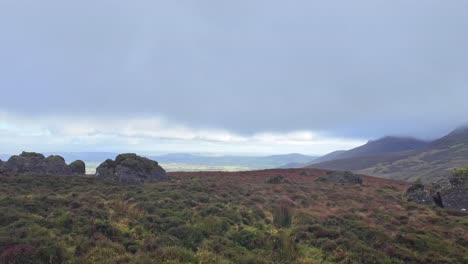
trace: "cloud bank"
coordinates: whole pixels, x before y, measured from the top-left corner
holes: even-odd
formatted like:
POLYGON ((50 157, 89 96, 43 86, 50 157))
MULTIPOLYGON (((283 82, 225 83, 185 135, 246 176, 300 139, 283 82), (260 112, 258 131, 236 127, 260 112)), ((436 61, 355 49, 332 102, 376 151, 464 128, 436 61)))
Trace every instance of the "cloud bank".
POLYGON ((81 118, 66 116, 47 116, 32 119, 25 116, 0 113, 0 143, 3 147, 2 151, 9 153, 14 153, 24 150, 57 151, 103 151, 126 152, 131 151, 149 154, 156 154, 180 152, 217 153, 234 154, 273 154, 299 152, 310 154, 323 154, 336 149, 348 149, 362 144, 363 140, 353 140, 328 137, 307 131, 297 131, 285 133, 263 132, 250 135, 240 135, 223 130, 207 129, 200 130, 169 122, 161 118, 108 119, 98 119, 93 117, 81 118))
MULTIPOLYGON (((64 123, 60 127, 34 122, 27 124, 39 129, 25 129, 31 133, 60 133, 68 129, 69 134, 79 133, 75 144, 92 141, 111 148, 122 136, 137 138, 177 138, 181 140, 248 142, 262 137, 287 141, 289 137, 308 134, 327 138, 370 139, 388 135, 407 135, 426 138, 439 136, 465 122, 467 114, 468 47, 468 2, 463 0, 445 1, 434 0, 420 1, 395 0, 319 1, 298 0, 292 1, 259 0, 221 1, 158 1, 88 0, 76 1, 42 0, 0 1, 0 78, 1 100, 0 110, 34 120, 52 119, 59 115, 57 122, 67 122, 61 118, 81 121, 64 123), (101 133, 102 120, 112 128, 101 133), (145 130, 146 122, 155 127, 145 130)), ((16 126, 11 122, 3 126, 16 126)), ((49 138, 53 142, 63 139, 49 138)), ((306 152, 322 152, 314 149, 306 152)))

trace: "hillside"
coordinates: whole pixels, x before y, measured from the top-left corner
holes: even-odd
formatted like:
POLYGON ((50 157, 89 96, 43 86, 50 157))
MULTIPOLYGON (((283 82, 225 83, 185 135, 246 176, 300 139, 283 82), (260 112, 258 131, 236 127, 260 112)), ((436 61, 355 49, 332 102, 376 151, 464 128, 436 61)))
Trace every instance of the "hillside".
POLYGON ((344 170, 351 170, 361 173, 394 179, 409 180, 415 180, 420 178, 425 182, 433 182, 438 180, 447 176, 450 170, 454 168, 468 166, 468 129, 464 128, 460 128, 441 138, 425 145, 419 149, 371 156, 348 158, 335 160, 311 165, 314 167, 327 169, 344 170))
POLYGON ((337 159, 343 154, 347 151, 345 150, 338 150, 317 158, 318 159, 315 159, 311 162, 309 164, 319 163, 328 161, 337 159))
POLYGON ((408 151, 422 148, 428 144, 428 142, 423 141, 416 139, 411 138, 395 137, 386 137, 376 140, 370 141, 364 145, 344 152, 335 156, 334 159, 342 159, 360 157, 379 155, 391 153, 395 153, 404 151, 408 151))
POLYGON ((146 184, 141 186, 124 186, 97 180, 93 177, 33 176, 0 176, 0 263, 8 263, 13 259, 23 263, 290 263, 466 263, 468 234, 468 220, 463 212, 439 209, 408 202, 402 197, 408 183, 364 176, 362 184, 339 184, 317 181, 318 177, 327 177, 327 171, 312 169, 293 169, 289 170, 269 170, 231 173, 224 172, 170 173, 171 182, 146 184), (281 176, 283 183, 269 184, 271 178, 281 176))

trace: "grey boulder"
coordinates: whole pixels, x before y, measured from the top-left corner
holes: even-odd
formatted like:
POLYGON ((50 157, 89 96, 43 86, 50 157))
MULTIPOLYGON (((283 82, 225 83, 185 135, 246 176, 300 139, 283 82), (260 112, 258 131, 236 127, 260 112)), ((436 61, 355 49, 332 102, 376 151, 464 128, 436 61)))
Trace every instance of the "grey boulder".
POLYGON ((334 172, 330 172, 325 175, 318 177, 318 181, 334 183, 349 184, 362 184, 363 181, 361 176, 348 171, 336 171, 334 172))
POLYGON ((135 154, 121 154, 116 157, 115 161, 109 159, 103 162, 96 170, 96 177, 100 179, 114 181, 123 184, 141 184, 147 182, 152 182, 167 181, 168 177, 164 169, 155 161, 142 157, 138 156, 135 154))
POLYGON ((65 160, 60 156, 53 155, 46 158, 43 154, 32 152, 23 152, 19 155, 15 155, 9 158, 8 162, 0 162, 0 174, 19 175, 58 175, 69 176, 75 174, 70 166, 66 164, 65 160))
POLYGON ((69 164, 69 165, 71 169, 73 174, 82 175, 84 175, 86 172, 86 167, 85 163, 81 160, 77 160, 73 162, 69 164))

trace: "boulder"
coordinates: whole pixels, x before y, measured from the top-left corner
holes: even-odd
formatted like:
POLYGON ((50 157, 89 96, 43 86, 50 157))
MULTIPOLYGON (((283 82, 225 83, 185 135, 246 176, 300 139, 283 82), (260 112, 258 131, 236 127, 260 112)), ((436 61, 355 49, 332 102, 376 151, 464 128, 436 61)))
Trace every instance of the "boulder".
POLYGON ((468 169, 458 169, 453 171, 451 175, 432 185, 425 186, 419 181, 416 182, 407 190, 406 195, 407 199, 422 204, 435 205, 439 207, 452 209, 463 210, 468 209, 468 169))
POLYGON ((45 174, 50 175, 73 175, 73 172, 70 166, 67 165, 63 157, 55 155, 54 155, 47 157, 45 160, 45 174))
POLYGON ((168 181, 168 178, 164 169, 155 161, 142 157, 138 156, 135 154, 121 154, 116 157, 115 161, 109 159, 103 162, 96 170, 96 177, 101 179, 114 181, 123 184, 140 184, 146 182, 168 181))
POLYGON ((69 164, 69 165, 71 169, 73 174, 82 175, 86 174, 86 167, 85 163, 81 160, 77 160, 73 162, 69 164))
POLYGON ((425 188, 425 187, 419 180, 415 182, 407 189, 407 190, 405 195, 408 201, 412 201, 421 204, 425 204, 429 205, 434 204, 434 200, 429 190, 425 188))
POLYGON ((338 171, 334 172, 330 172, 325 175, 319 176, 318 181, 335 183, 352 184, 362 184, 363 180, 362 181, 362 176, 355 174, 349 171, 338 171))
POLYGON ((435 191, 440 192, 441 197, 443 201, 444 206, 448 208, 461 210, 464 209, 468 209, 468 169, 460 169, 452 171, 454 172, 448 177, 449 184, 440 184, 435 188, 435 191))
POLYGON ((19 155, 11 156, 4 166, 4 172, 9 174, 18 175, 26 175, 41 174, 45 174, 46 171, 45 166, 45 156, 39 153, 29 152, 23 152, 19 155))
POLYGON ((39 153, 31 152, 23 152, 19 155, 15 155, 11 157, 7 162, 2 162, 0 170, 0 174, 21 175, 65 175, 63 176, 73 175, 72 169, 65 161, 61 156, 57 156, 53 155, 46 158, 45 156, 39 153))

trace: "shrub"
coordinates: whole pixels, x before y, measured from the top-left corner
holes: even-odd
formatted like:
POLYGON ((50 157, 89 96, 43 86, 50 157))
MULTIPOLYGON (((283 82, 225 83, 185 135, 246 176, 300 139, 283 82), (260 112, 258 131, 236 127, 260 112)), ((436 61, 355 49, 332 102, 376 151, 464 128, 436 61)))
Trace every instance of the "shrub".
POLYGON ((0 263, 18 263, 27 264, 40 263, 40 259, 39 261, 37 254, 37 250, 32 246, 27 244, 18 244, 12 246, 4 251, 0 256, 0 263))
POLYGON ((226 264, 231 263, 225 259, 221 256, 212 252, 202 249, 201 249, 197 251, 196 255, 195 255, 198 261, 198 264, 210 264, 214 263, 219 264, 226 264))
POLYGON ((273 210, 273 217, 274 225, 279 228, 286 228, 291 226, 292 220, 293 211, 291 207, 288 203, 284 202, 280 202, 280 204, 274 207, 273 210))
POLYGON ((188 225, 184 225, 186 226, 183 226, 172 228, 168 231, 169 234, 179 239, 185 247, 192 249, 196 249, 200 242, 202 242, 205 238, 204 234, 203 233, 200 229, 193 226, 188 225))
POLYGON ((296 245, 294 240, 295 240, 290 234, 290 233, 282 230, 272 236, 273 248, 274 252, 276 252, 277 256, 281 261, 285 261, 292 260, 297 258, 297 250, 296 245))
POLYGON ((264 233, 253 228, 246 228, 239 231, 233 232, 231 234, 232 239, 236 242, 241 246, 246 248, 250 250, 263 247, 265 243, 265 237, 264 233))

